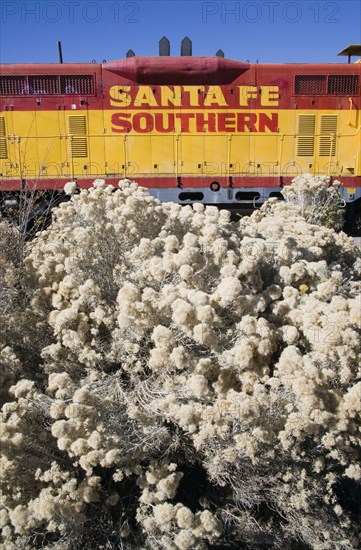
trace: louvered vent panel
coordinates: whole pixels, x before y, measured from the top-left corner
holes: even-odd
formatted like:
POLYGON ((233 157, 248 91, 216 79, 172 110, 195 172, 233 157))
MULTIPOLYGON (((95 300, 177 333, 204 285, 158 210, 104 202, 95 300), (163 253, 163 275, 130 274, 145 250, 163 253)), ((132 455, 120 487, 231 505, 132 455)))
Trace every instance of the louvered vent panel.
POLYGON ((327 77, 324 75, 295 75, 295 95, 319 95, 326 94, 327 88, 326 90, 327 77))
POLYGON ((70 141, 70 153, 73 158, 83 158, 88 156, 88 149, 86 133, 86 117, 81 115, 68 116, 68 132, 72 137, 70 141))
POLYGON ((69 133, 75 135, 86 135, 86 117, 83 115, 74 115, 68 117, 68 125, 69 133))
POLYGON ((6 134, 5 123, 5 119, 2 115, 2 117, 0 117, 0 159, 7 159, 8 157, 7 147, 6 134))
POLYGON ((298 132, 299 134, 312 135, 313 137, 315 130, 315 115, 299 115, 298 122, 298 132))
POLYGON ((337 115, 321 115, 320 135, 319 148, 319 156, 334 156, 336 151, 336 144, 337 122, 337 115))
POLYGON ((25 77, 21 76, 8 76, 0 75, 0 95, 23 95, 25 92, 25 77))
POLYGON ((359 81, 357 75, 330 75, 328 79, 328 93, 335 95, 357 95, 359 92, 359 81))
POLYGON ((297 146, 297 156, 314 156, 314 144, 315 122, 315 115, 299 115, 298 119, 297 146))
POLYGON ((71 95, 73 94, 90 95, 94 94, 94 81, 92 75, 64 75, 60 77, 61 89, 61 93, 71 95))
POLYGON ((50 94, 59 94, 59 79, 57 76, 47 75, 41 76, 36 75, 36 76, 28 76, 29 92, 31 94, 39 94, 43 95, 50 94))

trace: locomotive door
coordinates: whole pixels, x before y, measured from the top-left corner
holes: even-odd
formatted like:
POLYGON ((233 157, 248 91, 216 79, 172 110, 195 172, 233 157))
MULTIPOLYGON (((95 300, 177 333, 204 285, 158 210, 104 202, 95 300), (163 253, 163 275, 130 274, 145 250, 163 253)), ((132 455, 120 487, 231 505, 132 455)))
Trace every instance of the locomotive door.
POLYGON ((36 128, 35 134, 37 139, 28 142, 27 147, 27 152, 29 157, 36 161, 34 177, 43 177, 56 179, 62 176, 69 176, 71 174, 67 160, 67 140, 62 138, 64 123, 64 111, 58 110, 38 110, 34 115, 35 117, 34 124, 36 128))
POLYGON ((172 134, 152 135, 151 138, 151 173, 157 176, 174 176, 176 168, 175 153, 175 138, 173 132, 172 134))
POLYGON ((229 142, 231 136, 224 134, 207 134, 205 137, 204 158, 205 157, 203 169, 203 175, 211 178, 216 181, 223 177, 227 176, 229 171, 229 156, 228 152, 230 146, 229 142))
POLYGON ((14 177, 21 179, 21 169, 19 161, 20 160, 19 149, 19 138, 15 135, 13 119, 14 111, 6 112, 7 111, 1 113, 0 120, 0 172, 3 178, 14 177))
POLYGON ((132 176, 127 163, 127 134, 120 135, 106 134, 103 141, 105 162, 104 163, 104 172, 106 176, 117 178, 130 177, 132 176))
POLYGON ((24 115, 24 119, 22 123, 21 142, 19 145, 20 165, 23 179, 30 180, 36 180, 40 178, 44 172, 44 167, 45 159, 40 157, 39 150, 42 152, 42 147, 47 139, 44 134, 43 128, 39 121, 43 113, 39 113, 35 111, 36 101, 32 98, 27 100, 33 103, 32 110, 24 115))
POLYGON ((229 141, 230 137, 226 134, 212 134, 204 132, 205 133, 180 134, 179 139, 179 155, 180 159, 178 163, 179 171, 179 175, 188 175, 193 177, 197 176, 199 179, 194 181, 197 187, 208 187, 208 179, 219 179, 227 175, 227 162, 229 155, 229 141))
MULTIPOLYGON (((178 151, 178 176, 196 176, 201 177, 203 174, 205 155, 205 136, 202 134, 198 134, 194 132, 186 132, 179 134, 178 151)), ((199 181, 197 186, 200 186, 199 181)))
POLYGON ((151 162, 151 134, 147 132, 148 133, 130 133, 125 136, 124 141, 124 176, 130 178, 145 177, 152 173, 151 162))
POLYGON ((30 111, 20 112, 12 111, 3 113, 0 122, 0 127, 1 135, 5 137, 2 140, 1 157, 3 161, 1 173, 7 177, 13 177, 22 180, 30 178, 36 179, 38 171, 38 152, 36 122, 35 113, 30 111))

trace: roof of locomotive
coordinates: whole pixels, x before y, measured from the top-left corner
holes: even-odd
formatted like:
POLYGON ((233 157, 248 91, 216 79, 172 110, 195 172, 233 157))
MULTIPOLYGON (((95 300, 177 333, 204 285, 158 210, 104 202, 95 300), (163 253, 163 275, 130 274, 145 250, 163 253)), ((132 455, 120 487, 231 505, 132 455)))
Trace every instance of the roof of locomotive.
POLYGON ((9 68, 17 72, 23 71, 25 72, 32 68, 36 72, 40 69, 45 72, 56 69, 60 72, 74 69, 78 70, 82 68, 87 71, 92 68, 96 70, 100 67, 106 70, 116 73, 120 71, 124 72, 135 71, 154 71, 167 72, 179 70, 186 72, 204 72, 223 71, 221 70, 243 72, 253 67, 306 67, 310 68, 331 67, 345 68, 356 64, 360 61, 357 60, 353 63, 347 63, 339 61, 316 63, 303 63, 297 62, 291 63, 287 62, 271 63, 241 61, 228 58, 205 56, 171 56, 167 57, 155 56, 133 56, 107 62, 104 59, 101 63, 88 62, 44 63, 0 63, 0 74, 9 74, 9 68))
MULTIPOLYGON (((98 74, 99 79, 108 74, 107 79, 119 78, 130 83, 155 85, 160 84, 182 85, 201 84, 215 85, 221 83, 226 85, 236 81, 243 75, 262 74, 268 77, 272 74, 285 77, 298 70, 300 74, 328 74, 334 72, 348 74, 359 74, 360 64, 335 62, 328 63, 253 63, 226 58, 220 50, 213 56, 193 56, 190 50, 188 55, 172 56, 163 53, 158 56, 137 56, 130 49, 125 58, 108 62, 104 61, 100 63, 46 63, 8 64, 0 65, 0 75, 61 75, 75 73, 79 75, 98 74)), ((353 45, 352 53, 359 52, 353 45)), ((343 52, 350 53, 350 47, 343 52)))

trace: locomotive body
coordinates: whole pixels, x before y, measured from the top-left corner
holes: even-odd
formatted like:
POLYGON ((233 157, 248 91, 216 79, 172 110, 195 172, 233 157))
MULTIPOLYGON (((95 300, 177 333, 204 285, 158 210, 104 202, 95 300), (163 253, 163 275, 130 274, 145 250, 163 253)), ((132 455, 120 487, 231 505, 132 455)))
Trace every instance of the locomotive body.
POLYGON ((174 201, 184 204, 198 202, 241 208, 256 207, 272 196, 279 197, 283 186, 302 173, 330 176, 341 181, 343 198, 359 213, 361 197, 361 63, 337 64, 250 64, 217 57, 131 57, 119 61, 83 64, 0 65, 0 193, 30 189, 61 193, 66 181, 75 180, 80 188, 89 187, 98 176, 115 187, 119 179, 127 177, 148 188, 153 195, 164 201, 174 201))

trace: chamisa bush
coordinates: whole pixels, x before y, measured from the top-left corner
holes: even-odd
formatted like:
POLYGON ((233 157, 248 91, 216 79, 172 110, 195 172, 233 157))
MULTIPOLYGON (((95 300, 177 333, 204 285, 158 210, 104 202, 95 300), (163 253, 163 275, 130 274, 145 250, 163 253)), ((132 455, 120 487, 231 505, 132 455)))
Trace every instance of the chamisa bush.
POLYGON ((339 191, 341 184, 338 180, 333 180, 328 176, 313 176, 310 174, 303 174, 294 178, 291 185, 285 186, 282 191, 284 199, 299 206, 301 215, 310 223, 322 225, 339 230, 343 228, 345 221, 345 205, 342 197, 339 191))
POLYGON ((161 203, 131 181, 122 180, 116 192, 99 179, 90 190, 83 190, 58 208, 52 225, 26 245, 22 261, 12 252, 16 231, 0 223, 0 348, 2 419, 1 452, 2 495, 0 521, 3 549, 95 550, 102 549, 166 550, 277 549, 352 550, 360 547, 361 422, 360 297, 361 254, 345 234, 306 221, 298 204, 271 202, 237 224, 231 223, 228 212, 197 204, 192 207, 161 203))

